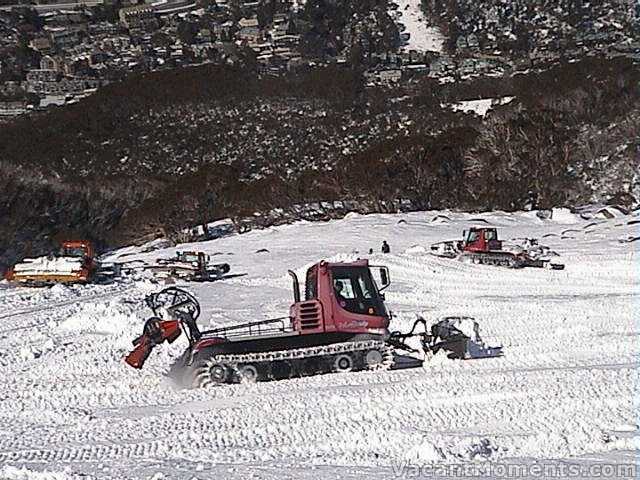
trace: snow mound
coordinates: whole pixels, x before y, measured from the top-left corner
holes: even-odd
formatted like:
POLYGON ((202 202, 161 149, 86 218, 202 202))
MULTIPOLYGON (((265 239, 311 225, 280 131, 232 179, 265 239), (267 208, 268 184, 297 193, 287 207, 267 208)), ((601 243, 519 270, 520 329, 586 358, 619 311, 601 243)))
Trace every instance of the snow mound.
POLYGON ((406 460, 424 463, 434 463, 445 459, 445 458, 441 450, 435 446, 432 442, 427 439, 423 439, 421 443, 414 446, 415 447, 410 448, 406 456, 406 460))
POLYGON ((612 219, 624 217, 628 215, 628 211, 624 207, 617 205, 599 205, 587 205, 576 208, 576 210, 579 214, 581 218, 588 220, 593 219, 611 220, 612 219))
MULTIPOLYGON (((474 224, 491 225, 491 222, 483 218, 475 217, 477 218, 472 218, 468 220, 468 222, 474 224)), ((479 227, 477 228, 481 228, 483 227, 479 227)))
POLYGON ((552 211, 551 220, 559 223, 568 224, 572 224, 579 223, 581 219, 579 216, 573 213, 567 208, 554 208, 552 211))
POLYGON ((608 206, 599 210, 595 213, 594 218, 601 219, 609 219, 620 218, 626 216, 625 212, 618 207, 614 206, 608 206))
POLYGON ((404 253, 407 254, 411 255, 420 254, 427 254, 428 252, 427 248, 423 246, 419 245, 415 245, 405 249, 404 253))
POLYGON ((444 215, 436 215, 431 221, 431 223, 436 224, 446 224, 451 223, 451 219, 448 217, 444 215))
POLYGON ((135 315, 133 306, 118 300, 114 300, 103 303, 89 304, 82 305, 78 311, 60 324, 59 328, 65 332, 91 333, 99 335, 113 336, 120 337, 126 341, 126 345, 130 345, 130 338, 140 328, 140 319, 135 315))

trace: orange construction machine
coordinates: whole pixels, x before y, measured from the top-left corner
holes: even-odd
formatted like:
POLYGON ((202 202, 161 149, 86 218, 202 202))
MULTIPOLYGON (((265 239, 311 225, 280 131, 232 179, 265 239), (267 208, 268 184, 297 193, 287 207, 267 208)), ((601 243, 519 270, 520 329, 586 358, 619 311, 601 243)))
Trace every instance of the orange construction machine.
POLYGON ((98 277, 102 278, 106 272, 102 269, 100 263, 96 260, 95 250, 91 242, 83 240, 62 242, 59 251, 46 256, 34 258, 26 258, 9 269, 5 276, 8 281, 28 285, 45 285, 59 283, 86 283, 94 281, 98 277))

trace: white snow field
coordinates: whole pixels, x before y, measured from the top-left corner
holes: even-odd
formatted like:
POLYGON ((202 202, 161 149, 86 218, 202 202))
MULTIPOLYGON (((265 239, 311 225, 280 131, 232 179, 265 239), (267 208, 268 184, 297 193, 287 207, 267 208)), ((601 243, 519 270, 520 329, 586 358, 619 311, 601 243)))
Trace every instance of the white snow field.
POLYGON ((229 385, 197 390, 176 389, 165 375, 172 361, 184 350, 186 339, 156 348, 142 371, 131 369, 122 361, 148 314, 143 296, 164 286, 147 281, 129 281, 107 285, 31 289, 0 284, 0 479, 217 479, 420 478, 473 475, 502 479, 508 474, 537 479, 563 473, 574 478, 602 477, 633 478, 640 438, 637 397, 640 344, 638 254, 640 218, 633 215, 585 220, 564 210, 556 210, 552 219, 542 220, 533 212, 472 214, 441 212, 362 216, 351 214, 342 220, 318 223, 303 222, 125 258, 164 258, 181 249, 201 249, 231 264, 233 273, 247 274, 217 282, 185 285, 203 304, 202 326, 256 320, 287 314, 292 295, 288 267, 302 276, 307 266, 321 259, 347 260, 365 256, 387 239, 392 253, 370 255, 372 263, 389 265, 392 283, 385 295, 395 316, 391 328, 407 330, 418 312, 431 321, 448 314, 476 316, 487 345, 504 345, 504 357, 463 361, 436 356, 423 366, 386 371, 331 374, 266 383, 229 385), (464 227, 488 224, 498 226, 502 238, 537 237, 560 254, 566 270, 533 269, 515 270, 462 263, 428 255, 430 243, 460 237, 464 227))
POLYGON ((438 27, 429 25, 426 20, 424 13, 421 6, 421 0, 395 0, 398 5, 399 22, 405 26, 405 33, 409 33, 409 38, 407 43, 404 48, 407 50, 442 52, 444 45, 446 39, 438 27))

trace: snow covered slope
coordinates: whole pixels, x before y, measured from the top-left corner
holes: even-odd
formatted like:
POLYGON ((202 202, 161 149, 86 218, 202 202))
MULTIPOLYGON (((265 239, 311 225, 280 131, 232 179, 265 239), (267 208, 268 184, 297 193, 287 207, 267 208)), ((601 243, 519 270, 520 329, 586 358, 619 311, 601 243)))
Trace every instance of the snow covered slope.
POLYGON ((442 52, 445 40, 445 38, 438 27, 428 25, 423 11, 421 7, 421 0, 395 0, 398 5, 399 20, 401 24, 405 26, 405 31, 400 33, 409 33, 409 39, 404 49, 410 50, 442 52))
POLYGON ((462 362, 436 357, 423 367, 319 376, 250 385, 234 385, 202 390, 177 390, 162 376, 184 347, 184 338, 155 350, 142 372, 131 369, 121 361, 145 319, 144 295, 162 287, 148 282, 126 282, 105 286, 54 287, 49 289, 12 288, 0 282, 0 479, 111 478, 115 479, 392 478, 406 472, 402 466, 422 464, 493 466, 507 464, 592 467, 608 462, 633 463, 640 441, 633 395, 637 392, 639 351, 637 240, 640 235, 636 216, 586 220, 560 210, 548 221, 529 213, 464 214, 445 212, 360 216, 322 223, 299 223, 125 258, 169 257, 175 250, 201 249, 232 266, 232 272, 248 274, 215 283, 187 285, 203 304, 202 323, 216 325, 283 315, 292 299, 288 267, 301 274, 318 259, 355 259, 388 240, 392 253, 371 255, 372 262, 390 266, 392 281, 386 297, 395 316, 392 328, 406 330, 418 312, 431 319, 446 315, 472 315, 479 320, 486 343, 504 345, 505 357, 462 362), (515 270, 471 265, 428 255, 430 243, 458 237, 471 224, 499 226, 503 239, 535 236, 558 252, 566 265, 564 272, 538 269, 515 270))

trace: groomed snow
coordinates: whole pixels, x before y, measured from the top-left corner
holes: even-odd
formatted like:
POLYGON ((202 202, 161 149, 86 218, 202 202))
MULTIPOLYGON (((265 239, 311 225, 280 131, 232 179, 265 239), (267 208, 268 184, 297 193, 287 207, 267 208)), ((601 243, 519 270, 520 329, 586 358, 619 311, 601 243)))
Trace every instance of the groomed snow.
MULTIPOLYGON (((637 393, 639 349, 637 243, 627 241, 639 236, 633 215, 607 220, 588 220, 558 209, 547 221, 530 212, 478 214, 428 212, 397 215, 349 215, 347 219, 320 223, 305 222, 125 257, 151 259, 170 256, 177 250, 201 249, 232 265, 232 273, 248 274, 212 283, 186 285, 202 301, 202 325, 216 325, 285 315, 292 298, 288 267, 301 274, 318 259, 348 260, 366 256, 369 247, 378 252, 382 240, 388 240, 393 253, 370 255, 372 263, 389 265, 393 284, 385 293, 394 316, 392 329, 407 330, 418 312, 430 320, 449 315, 470 315, 478 320, 485 343, 504 346, 505 357, 457 362, 438 355, 424 366, 382 372, 335 374, 250 385, 234 385, 202 390, 177 390, 164 376, 172 360, 184 350, 184 338, 156 349, 142 372, 131 369, 122 362, 146 315, 143 296, 162 287, 147 281, 95 286, 40 289, 12 288, 0 282, 0 369, 0 479, 170 479, 397 478, 407 465, 463 465, 479 467, 511 465, 591 468, 600 464, 635 463, 640 440, 634 397, 637 393), (466 264, 427 254, 432 242, 457 238, 471 224, 496 225, 503 239, 535 237, 561 255, 565 271, 537 269, 515 270, 466 264)), ((490 470, 485 478, 499 478, 501 470, 490 470)))

